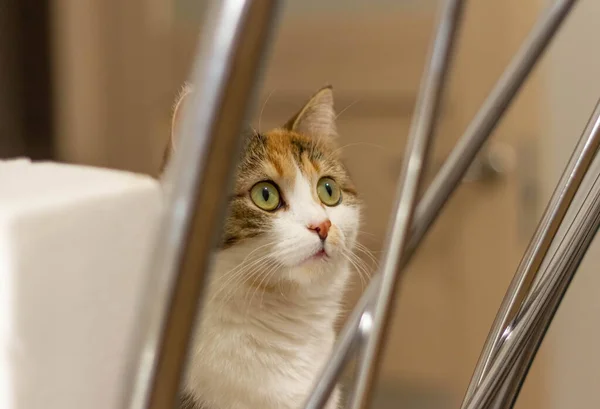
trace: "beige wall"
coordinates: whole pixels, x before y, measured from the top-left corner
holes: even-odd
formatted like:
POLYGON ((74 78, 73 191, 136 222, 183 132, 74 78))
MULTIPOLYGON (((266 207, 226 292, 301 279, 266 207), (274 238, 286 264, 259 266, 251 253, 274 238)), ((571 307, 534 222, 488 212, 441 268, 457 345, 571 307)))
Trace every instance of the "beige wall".
MULTIPOLYGON (((544 196, 549 196, 600 94, 600 32, 597 23, 600 12, 600 1, 588 0, 579 2, 553 46, 544 64, 544 72, 549 94, 547 117, 544 124, 547 134, 540 138, 542 155, 544 196)), ((600 393, 598 381, 600 377, 600 276, 600 240, 595 240, 567 294, 549 333, 549 342, 543 348, 549 348, 549 392, 551 396, 549 409, 587 409, 600 407, 600 393)))

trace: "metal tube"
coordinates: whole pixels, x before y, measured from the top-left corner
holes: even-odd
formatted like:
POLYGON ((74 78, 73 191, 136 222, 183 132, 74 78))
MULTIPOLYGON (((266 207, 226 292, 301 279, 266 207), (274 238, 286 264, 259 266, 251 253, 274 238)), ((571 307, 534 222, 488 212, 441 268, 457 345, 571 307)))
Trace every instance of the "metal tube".
MULTIPOLYGON (((595 171, 593 175, 593 185, 588 189, 580 189, 580 196, 585 196, 582 203, 578 208, 572 222, 563 234, 554 253, 548 262, 540 283, 534 290, 529 302, 525 305, 517 317, 491 366, 465 408, 469 409, 478 409, 485 408, 498 396, 497 392, 502 382, 505 382, 509 373, 515 366, 519 355, 527 345, 532 346, 531 341, 535 335, 534 330, 547 330, 565 292, 600 225, 600 168, 600 159, 597 155, 594 161, 595 171)), ((543 337, 539 337, 540 342, 543 337)))
POLYGON ((175 405, 193 326, 198 318, 207 270, 212 259, 211 254, 220 232, 226 192, 231 180, 236 154, 240 147, 241 122, 247 119, 251 99, 274 21, 277 0, 220 0, 211 2, 200 37, 200 43, 192 78, 195 90, 183 114, 181 148, 176 151, 173 164, 166 176, 167 209, 163 218, 151 264, 151 278, 141 310, 139 342, 135 352, 139 354, 133 368, 131 395, 125 398, 129 409, 163 409, 175 405))
MULTIPOLYGON (((546 333, 548 328, 538 325, 533 328, 531 337, 518 356, 516 360, 515 364, 507 376, 501 387, 497 391, 496 396, 494 396, 494 402, 490 407, 494 409, 511 409, 516 402, 521 389, 530 368, 533 363, 536 354, 546 333)), ((548 308, 553 312, 558 306, 561 300, 557 298, 556 304, 548 308)))
MULTIPOLYGON (((508 375, 503 387, 499 389, 495 407, 502 409, 512 408, 516 401, 524 381, 547 330, 547 326, 540 325, 533 328, 531 338, 521 352, 516 361, 515 366, 508 375)), ((581 163, 580 158, 585 149, 589 149, 589 138, 600 119, 600 99, 571 157, 559 182, 538 229, 529 247, 534 248, 534 242, 540 240, 540 231, 550 224, 550 216, 556 213, 559 203, 567 192, 567 188, 573 177, 577 165, 581 163)), ((516 298, 512 292, 519 288, 513 284, 515 282, 529 282, 529 292, 524 299, 523 304, 531 303, 532 294, 531 289, 539 287, 539 279, 544 277, 543 271, 534 279, 528 280, 519 276, 524 273, 518 271, 507 293, 505 300, 511 300, 516 298)), ((556 298, 545 313, 552 315, 554 310, 558 308, 562 298, 556 298)), ((552 321, 552 316, 548 317, 544 316, 541 322, 552 321)))
POLYGON ((350 314, 340 332, 332 349, 331 355, 318 377, 303 407, 306 409, 318 409, 323 407, 334 388, 337 381, 345 365, 350 359, 350 354, 357 350, 359 340, 367 336, 363 331, 370 331, 370 328, 360 327, 364 314, 372 315, 372 308, 379 282, 377 279, 379 274, 371 280, 371 283, 365 290, 350 314))
MULTIPOLYGON (((359 326, 360 331, 357 338, 355 349, 359 357, 363 356, 366 345, 372 330, 373 322, 373 307, 372 305, 362 314, 359 326)), ((350 406, 359 399, 358 394, 360 390, 354 387, 349 390, 347 398, 347 402, 346 406, 350 406)), ((355 384, 361 371, 360 360, 354 371, 353 381, 355 384)))
POLYGON ((383 345, 385 341, 397 291, 397 284, 400 274, 405 250, 409 241, 414 214, 436 126, 438 113, 444 90, 445 81, 464 7, 464 0, 448 0, 440 16, 440 20, 430 52, 429 62, 424 74, 408 140, 408 145, 403 169, 398 182, 398 193, 396 209, 388 239, 380 273, 381 283, 376 294, 371 332, 361 347, 356 379, 351 400, 348 406, 353 409, 358 409, 368 406, 371 396, 372 387, 377 375, 383 345))
MULTIPOLYGON (((502 116, 536 62, 568 13, 575 0, 565 0, 550 9, 547 16, 538 22, 526 40, 519 53, 515 56, 474 118, 447 160, 428 189, 417 207, 411 236, 399 268, 406 266, 427 232, 438 216, 447 200, 460 183, 477 153, 487 139, 502 116)), ((344 338, 353 336, 352 328, 356 328, 361 311, 374 299, 381 282, 381 274, 376 274, 356 305, 355 310, 359 311, 354 320, 348 320, 341 332, 338 341, 331 355, 336 356, 340 351, 338 346, 344 344, 344 338)), ((336 371, 327 370, 335 363, 327 362, 326 372, 330 374, 336 371)), ((318 382, 331 382, 329 378, 319 377, 318 382)), ((305 409, 317 409, 321 407, 305 405, 305 409)), ((310 396, 316 392, 314 388, 310 396)), ((336 364, 342 362, 337 359, 336 364)))
POLYGON ((560 180, 553 194, 549 204, 527 249, 499 309, 481 354, 462 406, 464 407, 480 383, 488 368, 497 353, 509 323, 513 321, 526 298, 530 293, 542 262, 545 257, 556 234, 590 165, 599 141, 594 138, 600 116, 600 100, 596 106, 560 180))
MULTIPOLYGON (((372 297, 361 297, 358 304, 356 305, 338 336, 331 355, 318 377, 318 382, 315 383, 303 407, 306 408, 321 408, 325 406, 345 366, 350 360, 351 354, 356 351, 360 343, 365 340, 372 326, 366 324, 372 320, 372 307, 365 303, 372 297)), ((369 291, 374 294, 375 287, 369 287, 365 292, 369 291)))
MULTIPOLYGON (((547 309, 540 318, 540 323, 532 328, 530 338, 517 358, 514 366, 508 374, 503 386, 495 397, 496 407, 500 409, 508 409, 514 406, 526 377, 549 326, 555 312, 558 308, 571 277, 563 283, 564 289, 559 288, 559 295, 552 298, 547 309)), ((595 128, 600 127, 600 99, 593 113, 566 169, 556 190, 564 191, 577 163, 577 159, 588 146, 586 137, 592 134, 595 128), (563 184, 564 188, 559 189, 563 184)), ((523 302, 525 308, 532 303, 532 299, 539 289, 541 284, 547 275, 547 269, 541 271, 531 285, 532 289, 523 302)), ((553 246, 558 241, 554 239, 553 246)), ((583 185, 580 190, 584 190, 583 185)))
POLYGON ((344 328, 345 333, 340 333, 336 342, 334 349, 335 353, 331 356, 319 377, 320 381, 315 384, 304 406, 306 408, 321 408, 325 406, 334 388, 346 365, 350 360, 350 356, 365 342, 370 333, 372 326, 372 305, 364 308, 355 308, 347 321, 347 325, 344 328))
POLYGON ((425 194, 417 211, 416 219, 421 223, 415 223, 414 237, 421 237, 429 227, 429 222, 435 221, 435 216, 453 192, 456 186, 464 176, 464 163, 471 163, 495 127, 529 74, 577 0, 557 0, 538 21, 513 59, 500 78, 459 141, 446 160, 425 194))

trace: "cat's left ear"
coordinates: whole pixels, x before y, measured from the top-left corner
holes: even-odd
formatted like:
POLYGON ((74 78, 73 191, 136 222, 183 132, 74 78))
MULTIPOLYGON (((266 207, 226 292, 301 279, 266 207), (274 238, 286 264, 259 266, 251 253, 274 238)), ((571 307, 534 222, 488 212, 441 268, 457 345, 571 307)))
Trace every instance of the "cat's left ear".
MULTIPOLYGON (((167 148, 172 151, 176 150, 178 146, 178 142, 177 138, 179 134, 179 128, 181 126, 184 108, 190 99, 193 92, 192 87, 187 83, 182 89, 174 105, 172 118, 170 140, 169 146, 167 148)), ((249 126, 245 126, 243 130, 244 139, 249 140, 258 136, 258 132, 249 126)))
POLYGON ((328 137, 337 137, 336 118, 332 86, 329 85, 322 88, 313 95, 300 111, 289 120, 284 126, 285 129, 297 132, 308 136, 317 137, 325 136, 328 137))

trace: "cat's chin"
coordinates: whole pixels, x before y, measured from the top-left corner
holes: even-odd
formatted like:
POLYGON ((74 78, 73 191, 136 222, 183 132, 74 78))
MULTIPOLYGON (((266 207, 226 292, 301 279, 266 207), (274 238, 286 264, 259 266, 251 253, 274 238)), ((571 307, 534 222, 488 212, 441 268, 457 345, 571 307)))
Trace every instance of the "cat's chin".
POLYGON ((304 259, 298 263, 297 267, 301 267, 315 263, 326 263, 330 261, 331 257, 323 247, 322 249, 318 250, 304 259))
POLYGON ((343 264, 343 259, 338 252, 323 250, 316 251, 316 252, 309 256, 308 256, 294 266, 292 268, 302 275, 313 278, 323 274, 330 276, 338 270, 341 262, 343 264))
POLYGON ((344 275, 346 270, 343 268, 344 262, 342 258, 338 257, 335 255, 324 257, 313 257, 305 261, 301 264, 284 271, 284 280, 288 281, 299 288, 308 289, 311 291, 315 290, 315 284, 321 290, 329 289, 329 284, 339 281, 340 274, 344 275))

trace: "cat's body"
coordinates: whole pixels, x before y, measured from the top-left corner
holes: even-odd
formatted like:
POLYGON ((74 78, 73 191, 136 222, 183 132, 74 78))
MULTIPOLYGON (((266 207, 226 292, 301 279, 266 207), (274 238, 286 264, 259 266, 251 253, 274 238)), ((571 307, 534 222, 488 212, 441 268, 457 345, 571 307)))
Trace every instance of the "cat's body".
MULTIPOLYGON (((325 87, 315 95, 302 110, 283 127, 263 134, 251 131, 246 138, 226 219, 221 249, 217 252, 200 324, 193 345, 184 385, 185 407, 216 409, 300 409, 329 355, 335 339, 334 324, 339 315, 340 304, 350 272, 351 255, 358 231, 360 205, 348 174, 337 157, 334 141, 336 135, 332 91, 325 87)), ((329 402, 328 409, 337 408, 340 393, 336 390, 329 402)))
MULTIPOLYGON (((314 382, 316 373, 328 357, 335 337, 333 326, 338 310, 338 303, 344 289, 342 277, 348 272, 341 272, 335 283, 331 282, 315 288, 313 292, 285 291, 283 295, 276 289, 265 291, 251 287, 221 291, 221 295, 210 300, 206 306, 205 317, 193 348, 185 390, 208 407, 217 409, 300 408, 314 382)), ((232 248, 220 253, 217 257, 215 274, 224 273, 242 262, 245 255, 232 248)), ((208 294, 218 292, 221 285, 216 279, 208 294)))

